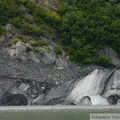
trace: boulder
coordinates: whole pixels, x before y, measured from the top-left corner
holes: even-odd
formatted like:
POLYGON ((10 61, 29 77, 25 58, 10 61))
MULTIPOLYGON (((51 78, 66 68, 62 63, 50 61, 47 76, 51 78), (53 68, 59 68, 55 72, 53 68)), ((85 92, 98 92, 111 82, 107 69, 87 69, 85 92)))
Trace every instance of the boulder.
POLYGON ((14 94, 8 92, 4 94, 3 94, 0 100, 0 105, 3 106, 18 106, 27 105, 28 103, 28 101, 26 97, 22 94, 14 94))
POLYGON ((15 28, 12 24, 8 23, 5 27, 7 31, 15 29, 15 28))
POLYGON ((111 48, 112 47, 106 46, 105 45, 104 49, 101 50, 100 53, 105 55, 111 59, 112 64, 118 67, 119 65, 120 67, 120 59, 118 53, 111 48))
POLYGON ((18 43, 12 45, 11 47, 7 48, 7 50, 10 55, 13 59, 17 59, 20 60, 25 61, 29 59, 30 59, 38 63, 40 62, 40 61, 35 54, 34 54, 30 45, 22 42, 20 41, 16 42, 18 43))
POLYGON ((120 96, 116 94, 112 95, 110 95, 107 99, 110 104, 112 105, 116 105, 117 104, 119 99, 120 99, 120 96))

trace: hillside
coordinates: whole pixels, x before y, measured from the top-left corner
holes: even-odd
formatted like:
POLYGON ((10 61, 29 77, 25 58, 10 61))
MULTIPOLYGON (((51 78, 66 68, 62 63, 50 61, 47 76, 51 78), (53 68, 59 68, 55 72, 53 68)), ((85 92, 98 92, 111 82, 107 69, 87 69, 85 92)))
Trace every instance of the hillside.
POLYGON ((56 7, 61 5, 59 4, 62 4, 58 1, 54 2, 55 1, 39 1, 19 0, 2 0, 0 3, 1 6, 0 11, 1 12, 0 19, 1 32, 0 41, 0 49, 2 49, 6 50, 13 59, 15 59, 25 61, 30 59, 37 63, 54 64, 62 67, 62 65, 68 58, 58 43, 60 39, 58 35, 58 31, 57 31, 56 27, 60 20, 60 17, 57 11, 56 7))
POLYGON ((22 105, 33 104, 32 101, 38 97, 47 93, 50 89, 59 85, 63 85, 66 81, 75 80, 80 76, 80 68, 73 63, 69 61, 68 57, 60 46, 58 41, 60 40, 57 29, 56 30, 56 25, 59 21, 60 17, 56 10, 57 10, 57 6, 61 4, 59 1, 55 4, 46 0, 42 2, 36 3, 34 1, 22 0, 2 0, 0 3, 1 7, 0 8, 1 26, 0 47, 0 105, 22 105))
POLYGON ((66 49, 72 60, 79 64, 86 64, 95 63, 104 66, 110 66, 110 65, 112 61, 110 57, 110 56, 101 53, 100 51, 106 47, 107 46, 111 47, 113 49, 119 54, 120 54, 119 46, 120 44, 120 3, 119 0, 110 0, 106 1, 102 0, 89 0, 91 1, 83 0, 74 0, 69 1, 66 0, 63 7, 61 8, 60 13, 62 17, 62 23, 60 26, 60 30, 62 38, 62 42, 66 49))
MULTIPOLYGON (((113 93, 109 91, 113 89, 111 85, 105 86, 110 81, 114 83, 119 79, 119 69, 117 72, 117 68, 120 67, 120 57, 119 59, 120 51, 120 4, 119 0, 110 0, 106 1, 102 0, 96 0, 28 0, 1 0, 0 3, 0 105, 16 105, 51 104, 79 104, 79 96, 76 100, 75 90, 79 95, 84 94, 78 90, 83 91, 85 90, 77 89, 77 85, 80 80, 86 80, 84 88, 91 91, 92 85, 92 78, 94 83, 100 88, 97 82, 95 83, 95 78, 101 78, 99 83, 103 85, 101 90, 99 90, 94 94, 103 94, 105 90, 110 86, 108 92, 103 96, 108 97, 113 93), (91 76, 90 80, 91 84, 90 89, 85 88, 87 83, 89 79, 86 79, 91 76), (117 78, 113 76, 117 74, 117 78), (70 92, 73 90, 73 93, 70 92)), ((118 86, 114 88, 119 90, 118 86)), ((90 92, 90 95, 95 95, 91 92, 90 92)), ((93 88, 96 89, 96 86, 93 88)))
POLYGON ((35 51, 38 51, 37 46, 41 45, 46 47, 49 42, 44 40, 49 36, 52 41, 56 41, 56 42, 63 47, 56 47, 55 50, 58 54, 62 54, 60 49, 63 48, 72 61, 80 65, 91 64, 95 63, 103 66, 108 67, 113 64, 117 65, 120 63, 119 58, 120 49, 119 48, 120 32, 119 34, 120 28, 120 4, 118 0, 102 1, 104 0, 95 1, 97 0, 88 1, 76 0, 72 1, 63 0, 65 1, 55 0, 50 0, 52 1, 46 0, 45 1, 39 0, 30 0, 32 1, 26 0, 2 0, 0 4, 1 5, 0 12, 1 12, 0 21, 1 24, 0 31, 1 36, 4 32, 4 36, 2 36, 1 41, 5 42, 3 38, 10 37, 10 34, 16 34, 19 30, 19 34, 17 40, 16 38, 7 44, 9 47, 12 43, 17 43, 17 41, 21 41, 25 43, 29 43, 35 47, 35 51), (16 28, 13 30, 7 30, 6 27, 7 23, 11 24, 16 28), (116 50, 115 54, 111 57, 109 52, 110 49, 116 50), (32 40, 26 40, 26 36, 30 36, 32 40), (113 57, 118 57, 116 62, 113 57), (106 48, 108 51, 106 54, 106 48))

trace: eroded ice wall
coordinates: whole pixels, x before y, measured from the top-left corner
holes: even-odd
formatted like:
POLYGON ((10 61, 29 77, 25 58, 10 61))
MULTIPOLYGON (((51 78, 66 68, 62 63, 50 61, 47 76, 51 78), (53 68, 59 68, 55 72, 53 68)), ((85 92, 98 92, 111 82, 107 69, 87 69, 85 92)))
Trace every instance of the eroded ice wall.
POLYGON ((78 81, 75 85, 68 97, 65 99, 68 101, 75 102, 73 103, 79 104, 81 98, 86 97, 84 96, 100 95, 103 93, 105 88, 110 76, 113 72, 113 70, 104 69, 102 70, 97 69, 95 70, 90 74, 83 78, 78 80, 78 81))

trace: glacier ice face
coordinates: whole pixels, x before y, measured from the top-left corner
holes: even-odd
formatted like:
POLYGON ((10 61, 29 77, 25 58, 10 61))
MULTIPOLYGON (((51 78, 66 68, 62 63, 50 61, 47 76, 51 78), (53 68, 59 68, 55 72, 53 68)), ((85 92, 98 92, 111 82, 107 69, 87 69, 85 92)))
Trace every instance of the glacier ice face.
POLYGON ((111 70, 107 69, 100 69, 102 70, 96 69, 90 74, 78 80, 75 84, 71 92, 66 99, 66 101, 70 101, 75 103, 77 104, 81 104, 80 102, 82 101, 82 104, 86 104, 90 104, 90 100, 92 105, 108 105, 107 97, 108 97, 115 94, 120 95, 120 70, 114 70, 116 69, 111 70), (89 99, 86 97, 87 95, 89 98, 89 99))
POLYGON ((109 104, 106 98, 105 98, 100 95, 95 95, 91 96, 87 96, 83 97, 80 101, 80 105, 109 105, 109 104))
POLYGON ((106 98, 105 98, 100 95, 92 95, 94 96, 90 96, 92 103, 92 105, 109 105, 109 104, 106 98))
POLYGON ((109 79, 109 80, 104 91, 103 96, 109 97, 107 96, 115 94, 120 95, 120 70, 119 69, 117 70, 113 73, 109 79))

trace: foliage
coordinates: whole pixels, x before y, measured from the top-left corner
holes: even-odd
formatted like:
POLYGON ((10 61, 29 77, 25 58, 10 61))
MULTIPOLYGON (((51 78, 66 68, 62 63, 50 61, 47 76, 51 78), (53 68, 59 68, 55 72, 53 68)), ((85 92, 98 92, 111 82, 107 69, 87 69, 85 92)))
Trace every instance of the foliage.
POLYGON ((10 22, 11 23, 16 27, 17 27, 22 30, 22 34, 27 35, 37 36, 41 36, 47 27, 55 27, 59 24, 60 16, 53 10, 49 11, 47 10, 43 10, 43 8, 34 3, 29 0, 1 0, 0 3, 0 25, 4 26, 8 23, 10 22), (34 25, 35 24, 39 27, 34 27, 34 25), (27 12, 27 16, 26 14, 27 12), (30 18, 29 16, 30 14, 30 18))
POLYGON ((48 43, 42 40, 43 41, 36 41, 38 40, 34 41, 30 44, 33 46, 47 46, 48 44, 48 43))
POLYGON ((1 25, 0 28, 0 36, 3 32, 3 29, 1 25))
POLYGON ((38 24, 44 23, 44 22, 49 24, 47 25, 50 25, 56 27, 59 23, 59 19, 60 19, 58 14, 56 12, 52 11, 53 12, 46 10, 42 10, 44 9, 39 6, 30 2, 27 4, 27 7, 29 11, 29 13, 33 14, 33 15, 35 18, 35 22, 39 23, 38 24))
POLYGON ((61 16, 61 23, 58 27, 59 32, 62 40, 62 43, 66 51, 69 55, 72 60, 79 64, 85 64, 96 63, 105 66, 110 64, 109 60, 107 57, 103 56, 98 57, 99 51, 100 49, 106 45, 106 44, 110 46, 120 54, 120 27, 120 4, 118 0, 109 0, 111 1, 97 0, 65 0, 64 5, 60 8, 59 12, 61 16))
POLYGON ((15 44, 20 40, 16 39, 15 39, 11 42, 15 44))
POLYGON ((5 25, 6 25, 6 22, 7 24, 10 20, 11 19, 17 16, 21 16, 23 14, 22 7, 17 4, 16 4, 14 0, 1 0, 0 3, 0 24, 5 25))
MULTIPOLYGON (((111 62, 109 58, 104 55, 99 55, 100 48, 104 48, 104 46, 108 45, 118 52, 120 55, 120 5, 119 0, 66 0, 62 0, 62 3, 60 8, 58 12, 53 9, 47 9, 49 10, 44 9, 35 3, 30 1, 31 0, 0 0, 0 36, 4 31, 5 33, 5 26, 7 23, 11 23, 16 27, 21 30, 21 34, 24 35, 19 38, 27 43, 27 39, 24 39, 23 36, 32 36, 32 38, 40 39, 41 34, 42 35, 46 35, 44 33, 47 31, 53 33, 57 30, 57 34, 58 33, 61 40, 62 45, 67 54, 69 55, 71 60, 80 65, 95 63, 104 66, 110 66, 111 62)), ((44 41, 34 41, 30 44, 33 46, 44 46, 49 45, 44 41)), ((56 54, 61 55, 62 53, 60 46, 56 46, 55 49, 56 54)))
POLYGON ((25 40, 25 36, 21 34, 18 36, 18 38, 23 40, 24 38, 25 40))
POLYGON ((97 62, 99 65, 107 67, 112 66, 110 58, 105 55, 99 55, 99 57, 97 58, 99 58, 97 62))
POLYGON ((62 51, 60 47, 59 46, 55 46, 55 53, 58 55, 62 55, 62 51))

